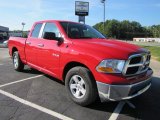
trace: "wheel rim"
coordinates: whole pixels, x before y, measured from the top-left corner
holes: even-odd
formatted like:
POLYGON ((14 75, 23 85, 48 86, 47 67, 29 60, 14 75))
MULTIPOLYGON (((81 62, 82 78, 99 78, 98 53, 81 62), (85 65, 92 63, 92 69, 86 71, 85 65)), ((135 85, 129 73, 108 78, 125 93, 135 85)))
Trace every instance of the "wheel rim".
POLYGON ((18 66, 18 57, 15 55, 14 54, 13 63, 15 68, 19 67, 18 66))
POLYGON ((79 99, 79 98, 83 98, 85 96, 86 92, 86 86, 84 81, 82 77, 78 75, 76 75, 72 76, 72 78, 70 80, 69 84, 70 90, 73 96, 79 99))

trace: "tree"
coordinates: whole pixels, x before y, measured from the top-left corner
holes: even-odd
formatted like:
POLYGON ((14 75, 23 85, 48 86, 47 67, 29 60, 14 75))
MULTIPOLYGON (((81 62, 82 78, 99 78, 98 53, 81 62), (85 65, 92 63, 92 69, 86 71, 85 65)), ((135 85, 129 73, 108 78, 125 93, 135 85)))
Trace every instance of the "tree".
POLYGON ((120 28, 120 22, 117 20, 113 20, 115 19, 106 21, 106 26, 105 30, 106 30, 105 34, 109 36, 108 37, 118 38, 119 36, 119 34, 120 30, 119 32, 120 28))
POLYGON ((160 25, 155 25, 146 27, 145 25, 144 27, 138 22, 134 21, 130 21, 126 20, 120 21, 114 19, 112 20, 107 20, 105 23, 106 27, 105 25, 105 33, 103 30, 103 22, 97 23, 97 24, 93 26, 95 28, 104 34, 111 38, 115 38, 125 40, 133 40, 134 37, 160 37, 160 25))

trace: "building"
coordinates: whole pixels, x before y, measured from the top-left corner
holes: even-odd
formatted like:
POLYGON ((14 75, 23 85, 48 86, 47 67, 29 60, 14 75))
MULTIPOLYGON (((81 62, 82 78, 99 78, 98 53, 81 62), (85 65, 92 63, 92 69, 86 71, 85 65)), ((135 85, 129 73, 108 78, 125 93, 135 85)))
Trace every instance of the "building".
POLYGON ((9 28, 7 27, 0 26, 0 32, 8 32, 9 30, 9 28))
POLYGON ((160 44, 160 38, 133 38, 133 41, 140 42, 159 42, 160 44))
POLYGON ((7 27, 0 26, 0 43, 1 43, 6 40, 8 39, 9 28, 7 27))
POLYGON ((10 31, 9 34, 10 37, 22 37, 22 31, 10 31))
POLYGON ((9 31, 9 28, 7 27, 0 26, 0 43, 3 43, 3 41, 8 40, 9 37, 21 37, 25 35, 23 34, 28 35, 29 31, 23 31, 19 30, 13 31, 9 31))
POLYGON ((28 36, 29 32, 30 31, 22 31, 16 30, 18 31, 9 31, 9 36, 12 37, 23 37, 28 36))

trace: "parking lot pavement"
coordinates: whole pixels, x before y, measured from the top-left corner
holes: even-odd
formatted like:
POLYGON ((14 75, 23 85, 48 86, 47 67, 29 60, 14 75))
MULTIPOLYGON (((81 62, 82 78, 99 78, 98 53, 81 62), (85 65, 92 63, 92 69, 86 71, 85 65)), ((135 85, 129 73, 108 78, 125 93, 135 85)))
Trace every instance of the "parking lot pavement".
POLYGON ((9 57, 8 53, 9 55, 8 50, 7 48, 0 48, 0 63, 1 65, 2 60, 6 58, 10 58, 9 57))
POLYGON ((109 119, 117 104, 117 102, 103 103, 102 104, 98 102, 97 102, 90 106, 86 107, 82 107, 72 102, 68 97, 63 83, 49 76, 45 75, 36 78, 25 80, 25 78, 29 78, 41 75, 42 73, 39 72, 31 69, 27 67, 25 68, 24 72, 17 72, 13 70, 13 67, 10 60, 8 58, 1 61, 3 61, 1 66, 0 67, 0 89, 3 92, 0 91, 0 106, 2 106, 0 110, 0 117, 2 114, 1 120, 9 119, 18 120, 26 119, 33 120, 38 119, 36 120, 43 119, 57 119, 57 117, 54 117, 54 114, 44 113, 45 111, 38 110, 37 108, 33 108, 33 106, 29 104, 25 105, 22 101, 17 101, 19 97, 20 98, 27 101, 49 110, 73 119, 86 120, 94 119, 92 120, 103 119, 109 119), (6 92, 14 96, 7 95, 5 94, 4 96, 4 92, 6 92), (16 101, 12 98, 16 96, 16 101), (16 82, 20 80, 23 80, 20 82, 16 82), (12 84, 7 84, 7 83, 11 83, 12 84))
MULTIPOLYGON (((115 107, 117 103, 105 104, 100 104, 98 103, 94 105, 96 106, 91 106, 87 108, 79 106, 75 104, 69 99, 67 97, 65 89, 63 84, 58 82, 54 79, 47 76, 42 76, 42 77, 18 83, 17 83, 3 87, 0 89, 17 96, 23 99, 31 102, 44 107, 45 108, 55 111, 71 118, 76 119, 81 119, 83 118, 85 120, 91 119, 95 119, 96 120, 100 118, 101 119, 109 118, 110 115, 115 107)), ((33 115, 34 116, 29 119, 31 120, 32 118, 35 119, 35 114, 33 114, 34 111, 31 110, 31 112, 33 115)), ((17 119, 17 114, 19 117, 19 114, 18 113, 13 116, 13 117, 17 119)), ((26 114, 28 115, 22 114, 26 116, 29 115, 31 115, 28 113, 26 114)), ((47 117, 46 115, 46 119, 48 119, 47 117)), ((19 102, 18 105, 19 107, 19 102)))
POLYGON ((45 120, 47 117, 47 120, 54 120, 52 119, 56 120, 57 118, 44 113, 31 107, 24 105, 14 100, 3 95, 0 95, 0 119, 3 120, 45 120))
POLYGON ((72 102, 68 97, 63 83, 47 75, 42 74, 42 73, 32 69, 28 67, 25 68, 24 72, 17 72, 13 70, 12 61, 7 56, 0 60, 0 102, 0 120, 41 120, 65 119, 88 120, 104 120, 109 119, 116 120, 116 119, 120 120, 145 119, 160 119, 160 103, 159 105, 160 98, 159 94, 160 94, 159 88, 160 82, 160 77, 153 77, 153 82, 152 86, 149 91, 142 95, 129 101, 134 105, 135 105, 135 109, 131 108, 126 102, 113 102, 103 103, 97 102, 87 107, 82 107, 72 102))
POLYGON ((13 70, 13 68, 12 64, 9 63, 12 63, 11 60, 8 60, 8 63, 4 63, 0 65, 0 84, 3 84, 11 82, 22 79, 35 76, 36 75, 43 74, 35 70, 29 69, 31 68, 25 68, 27 69, 23 72, 18 72, 13 70))
POLYGON ((129 120, 136 119, 153 120, 159 120, 160 118, 160 89, 159 91, 160 85, 160 78, 156 77, 153 77, 152 85, 149 91, 148 91, 144 94, 143 94, 140 96, 131 100, 131 101, 136 107, 136 109, 131 109, 127 106, 125 106, 121 113, 120 117, 119 115, 119 120, 125 120, 127 115, 127 119, 131 119, 129 120))

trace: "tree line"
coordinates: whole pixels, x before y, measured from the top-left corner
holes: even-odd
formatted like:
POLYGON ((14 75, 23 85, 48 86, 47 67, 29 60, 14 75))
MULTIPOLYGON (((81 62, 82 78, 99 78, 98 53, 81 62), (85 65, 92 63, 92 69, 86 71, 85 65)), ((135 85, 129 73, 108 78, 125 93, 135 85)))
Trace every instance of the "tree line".
POLYGON ((106 20, 105 23, 105 30, 104 32, 104 27, 103 22, 98 23, 93 26, 95 28, 99 31, 105 35, 110 38, 113 38, 125 40, 133 40, 134 37, 149 37, 160 38, 160 25, 144 26, 142 26, 139 22, 126 20, 120 21, 114 19, 112 20, 106 20))

